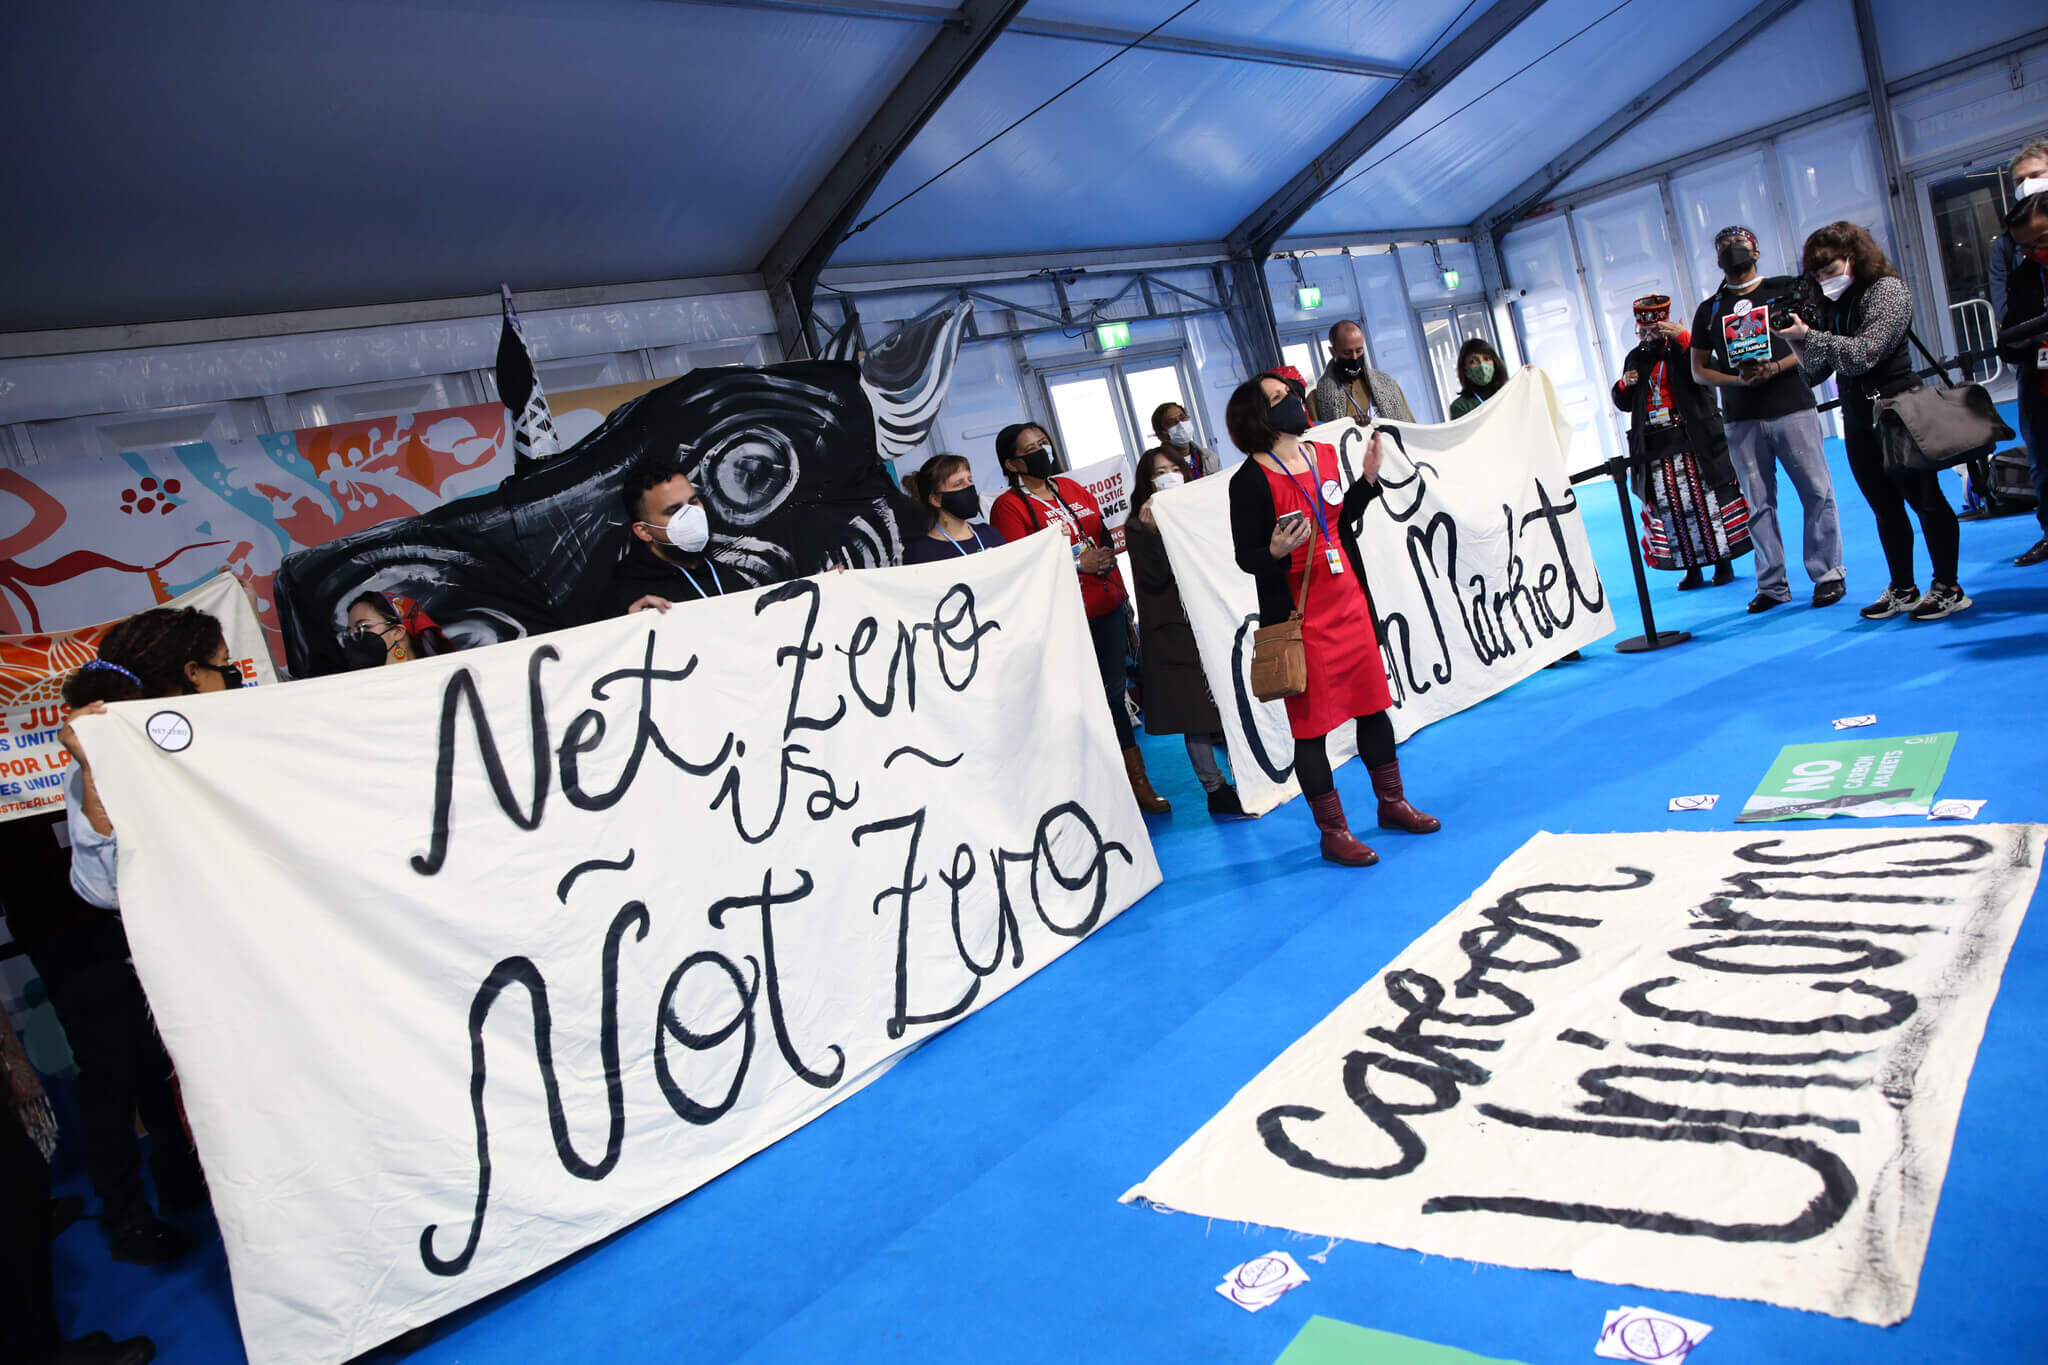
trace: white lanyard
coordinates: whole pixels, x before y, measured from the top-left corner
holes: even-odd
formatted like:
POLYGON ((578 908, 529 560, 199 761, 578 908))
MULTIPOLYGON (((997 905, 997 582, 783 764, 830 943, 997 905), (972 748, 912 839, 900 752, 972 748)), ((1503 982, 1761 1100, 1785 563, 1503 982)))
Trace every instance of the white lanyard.
MULTIPOLYGON (((686 567, 674 561, 667 561, 690 581, 699 598, 706 598, 699 583, 686 567)), ((703 563, 709 568, 717 595, 722 595, 722 585, 714 562, 707 557, 703 563)))

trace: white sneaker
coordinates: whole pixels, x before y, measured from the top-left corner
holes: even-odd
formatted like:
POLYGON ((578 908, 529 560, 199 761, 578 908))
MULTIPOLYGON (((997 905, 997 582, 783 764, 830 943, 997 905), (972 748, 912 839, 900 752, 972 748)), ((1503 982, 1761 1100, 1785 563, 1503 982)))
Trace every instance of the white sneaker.
POLYGON ((1972 606, 1972 600, 1966 596, 1960 586, 1936 583, 1919 603, 1911 608, 1910 618, 1917 621, 1937 620, 1972 606))

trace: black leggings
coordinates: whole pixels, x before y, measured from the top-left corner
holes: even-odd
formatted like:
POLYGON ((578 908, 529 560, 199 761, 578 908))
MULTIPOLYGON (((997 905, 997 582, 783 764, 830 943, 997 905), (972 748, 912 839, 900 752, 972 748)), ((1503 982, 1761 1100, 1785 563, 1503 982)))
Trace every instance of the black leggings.
MULTIPOLYGON (((1334 789, 1334 779, 1326 748, 1326 736, 1295 739, 1294 772, 1304 793, 1310 797, 1319 796, 1334 789)), ((1382 711, 1356 718, 1357 752, 1368 768, 1378 767, 1395 760, 1395 736, 1389 715, 1382 711)))
POLYGON ((1893 589, 1915 586, 1913 532, 1906 510, 1909 504, 1917 515, 1931 561, 1933 582, 1957 585, 1960 531, 1957 517, 1933 472, 1887 473, 1871 405, 1844 403, 1842 411, 1845 443, 1849 464, 1858 486, 1874 514, 1893 589))
POLYGON ((1111 713, 1120 749, 1127 750, 1135 746, 1134 733, 1125 700, 1127 685, 1126 678, 1129 642, 1124 611, 1118 609, 1089 619, 1089 628, 1105 694, 1111 713))

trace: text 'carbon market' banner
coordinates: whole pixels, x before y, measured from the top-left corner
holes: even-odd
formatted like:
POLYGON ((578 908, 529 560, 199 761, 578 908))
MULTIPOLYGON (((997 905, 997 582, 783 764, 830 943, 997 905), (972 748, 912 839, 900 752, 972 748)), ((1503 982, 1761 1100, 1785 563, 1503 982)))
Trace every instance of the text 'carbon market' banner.
POLYGON ((137 967, 176 1065, 227 1245, 239 1318, 254 1365, 340 1361, 521 1278, 666 1204, 778 1139, 873 1079, 905 1049, 1000 995, 1153 888, 1160 874, 1118 757, 1066 545, 1043 538, 942 564, 807 579, 500 646, 275 688, 123 705, 77 726, 120 841, 122 906, 137 967))
MULTIPOLYGON (((62 703, 63 684, 81 665, 97 657, 100 639, 118 622, 106 622, 65 631, 0 636, 0 821, 62 808, 64 771, 71 758, 58 739, 69 710, 62 703)), ((257 616, 242 583, 224 571, 162 605, 171 609, 198 608, 220 621, 231 660, 241 669, 245 685, 275 682, 276 676, 257 616)))
POLYGON ((1991 825, 1939 832, 1537 834, 1468 899, 1265 1069, 1126 1198, 1202 1215, 1662 1290, 1749 1298, 1888 1326, 1910 1313, 1966 1085, 2008 954, 2036 884, 2047 826, 1991 825))
MULTIPOLYGON (((1526 368, 1477 411, 1456 423, 1428 426, 1397 424, 1407 452, 1383 438, 1382 495, 1365 514, 1359 544, 1394 706, 1391 715, 1398 738, 1480 701, 1614 630, 1612 618, 1568 476, 1564 453, 1571 433, 1546 375, 1526 368)), ((1221 717, 1244 807, 1262 814, 1299 792, 1292 773, 1293 746, 1283 704, 1257 702, 1248 686, 1253 633, 1259 626, 1256 586, 1233 559, 1227 475, 1160 492, 1151 502, 1221 717)), ((1371 432, 1347 419, 1312 428, 1305 438, 1338 448, 1348 486, 1371 432)), ((1346 724, 1328 738, 1333 763, 1355 755, 1354 728, 1346 724)))

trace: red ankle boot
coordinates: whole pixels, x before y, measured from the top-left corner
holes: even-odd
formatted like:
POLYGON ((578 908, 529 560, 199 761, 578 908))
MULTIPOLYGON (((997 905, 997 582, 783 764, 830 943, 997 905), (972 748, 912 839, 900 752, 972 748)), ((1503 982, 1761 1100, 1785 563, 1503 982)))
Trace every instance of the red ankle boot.
POLYGON ((1437 832, 1442 823, 1436 818, 1419 811, 1405 799, 1398 760, 1392 760, 1385 764, 1368 768, 1372 786, 1378 801, 1378 822, 1381 828, 1419 834, 1437 832))
POLYGON ((1325 860, 1347 866, 1361 867, 1376 864, 1378 855, 1354 835, 1348 825, 1338 793, 1334 790, 1308 799, 1310 808, 1321 837, 1321 855, 1325 860))

